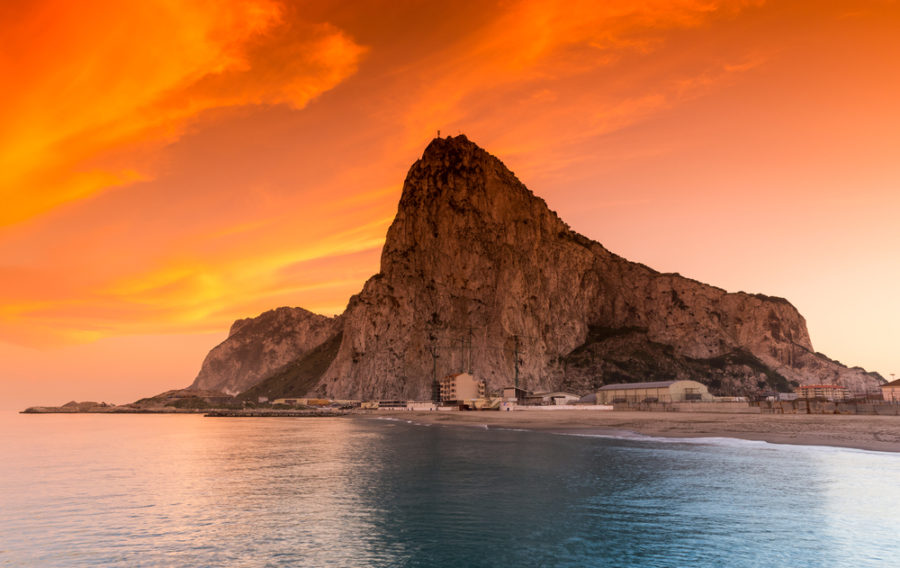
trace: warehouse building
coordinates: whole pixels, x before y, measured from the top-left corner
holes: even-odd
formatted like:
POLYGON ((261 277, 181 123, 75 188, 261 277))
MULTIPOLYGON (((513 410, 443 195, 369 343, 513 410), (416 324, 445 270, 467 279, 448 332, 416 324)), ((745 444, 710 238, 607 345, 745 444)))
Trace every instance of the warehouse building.
POLYGON ((597 393, 597 404, 657 402, 710 402, 715 400, 704 384, 692 380, 671 380, 667 381, 636 383, 614 384, 601 387, 597 393))

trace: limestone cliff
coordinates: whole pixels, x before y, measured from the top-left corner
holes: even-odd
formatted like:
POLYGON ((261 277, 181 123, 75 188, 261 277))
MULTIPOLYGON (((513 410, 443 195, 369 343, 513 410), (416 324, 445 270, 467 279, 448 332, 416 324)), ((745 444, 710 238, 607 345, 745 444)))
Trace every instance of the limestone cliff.
POLYGON ((254 318, 241 319, 234 322, 227 339, 210 351, 190 389, 218 391, 233 395, 245 391, 288 364, 298 359, 330 338, 340 330, 339 319, 315 314, 301 308, 283 307, 268 311, 254 318))
POLYGON ((407 174, 395 219, 387 232, 379 273, 368 280, 340 318, 323 318, 298 309, 282 308, 253 319, 237 321, 228 340, 211 352, 194 384, 195 388, 245 392, 246 397, 314 394, 336 398, 430 398, 432 377, 469 369, 494 390, 513 384, 518 367, 518 384, 532 390, 570 389, 582 393, 612 382, 688 378, 702 381, 721 394, 744 394, 768 389, 789 390, 793 384, 838 383, 862 392, 884 380, 876 374, 846 367, 813 351, 803 316, 785 299, 727 291, 674 274, 663 274, 613 254, 599 244, 571 230, 542 200, 531 193, 501 162, 462 136, 433 140, 407 174))
POLYGON ((315 392, 339 398, 429 397, 432 375, 470 368, 494 390, 513 383, 516 352, 521 384, 531 389, 571 388, 581 391, 621 379, 640 380, 664 376, 695 378, 734 393, 766 388, 789 388, 790 383, 837 382, 859 391, 876 384, 880 376, 845 367, 813 352, 804 319, 786 299, 730 292, 673 274, 661 274, 643 265, 627 261, 572 230, 497 159, 463 137, 434 139, 408 173, 396 217, 388 232, 381 259, 381 269, 350 302, 343 318, 343 339, 334 359, 315 392), (598 359, 613 362, 622 356, 629 361, 647 361, 632 374, 614 371, 615 365, 596 365, 598 359), (606 336, 634 335, 631 347, 615 350, 608 337, 598 338, 591 330, 610 330, 606 336), (585 360, 572 354, 594 353, 585 360))

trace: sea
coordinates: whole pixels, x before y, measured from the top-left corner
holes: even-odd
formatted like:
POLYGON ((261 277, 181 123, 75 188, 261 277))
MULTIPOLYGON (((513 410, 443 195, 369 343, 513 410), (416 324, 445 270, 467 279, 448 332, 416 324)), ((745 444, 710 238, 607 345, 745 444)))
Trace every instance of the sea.
POLYGON ((727 439, 657 440, 624 432, 593 436, 442 425, 424 426, 402 420, 367 417, 303 418, 208 418, 198 415, 25 415, 0 413, 0 566, 203 566, 418 567, 881 567, 900 566, 900 454, 821 447, 789 446, 727 439))

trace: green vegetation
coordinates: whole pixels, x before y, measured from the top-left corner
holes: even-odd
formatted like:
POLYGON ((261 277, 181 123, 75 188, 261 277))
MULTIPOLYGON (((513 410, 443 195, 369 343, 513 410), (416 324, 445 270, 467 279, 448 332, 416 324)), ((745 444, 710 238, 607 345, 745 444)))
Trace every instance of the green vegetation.
POLYGON ((196 397, 186 397, 166 404, 166 406, 182 409, 207 409, 212 407, 207 401, 202 398, 196 397))
POLYGON ((782 375, 778 373, 766 365, 753 354, 743 349, 739 349, 718 357, 704 360, 694 360, 698 362, 704 362, 714 369, 725 370, 727 366, 736 365, 744 365, 759 373, 763 373, 766 377, 766 381, 759 388, 765 388, 766 385, 770 388, 778 392, 794 392, 791 383, 782 375))
POLYGON ((604 384, 627 383, 691 378, 707 385, 714 394, 735 394, 736 385, 732 379, 749 386, 751 390, 773 390, 781 392, 793 392, 793 386, 785 377, 769 367, 750 352, 740 349, 710 359, 695 359, 677 354, 673 346, 652 341, 648 338, 646 329, 637 327, 612 328, 599 326, 590 326, 585 343, 560 360, 564 370, 563 388, 575 390, 589 390, 604 384), (757 380, 762 374, 765 380, 757 380))
POLYGON ((672 346, 651 341, 647 336, 647 328, 627 327, 614 328, 599 326, 590 326, 585 343, 560 360, 564 368, 564 379, 562 387, 575 391, 584 391, 594 389, 605 384, 642 382, 675 379, 689 374, 691 369, 686 365, 684 359, 676 355, 672 346))
POLYGON ((256 401, 260 396, 267 397, 271 400, 294 396, 301 396, 315 388, 322 376, 336 356, 342 340, 342 331, 307 353, 299 359, 287 365, 260 383, 240 394, 237 398, 244 401, 256 401))

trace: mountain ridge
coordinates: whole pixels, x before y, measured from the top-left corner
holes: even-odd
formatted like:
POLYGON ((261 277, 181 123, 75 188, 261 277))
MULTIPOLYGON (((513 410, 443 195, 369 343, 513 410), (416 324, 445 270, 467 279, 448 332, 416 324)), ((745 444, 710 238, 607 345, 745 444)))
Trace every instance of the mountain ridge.
MULTIPOLYGON (((572 230, 540 197, 532 193, 501 161, 462 136, 434 139, 408 171, 395 218, 388 229, 379 270, 348 303, 345 313, 321 328, 315 342, 303 340, 292 361, 341 333, 332 361, 305 393, 334 398, 429 398, 434 375, 470 369, 494 390, 510 385, 516 366, 524 385, 537 390, 554 390, 564 387, 586 391, 619 378, 631 380, 663 376, 695 378, 728 395, 814 382, 837 382, 856 390, 867 390, 883 379, 877 374, 849 368, 814 353, 803 316, 786 298, 727 291, 677 274, 660 272, 610 252, 603 245, 572 230), (644 330, 614 337, 591 335, 591 329, 644 330)), ((257 373, 257 385, 276 370, 257 373)))

